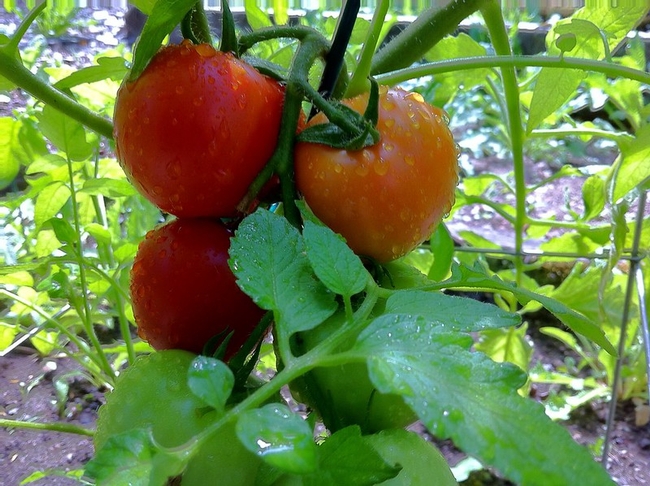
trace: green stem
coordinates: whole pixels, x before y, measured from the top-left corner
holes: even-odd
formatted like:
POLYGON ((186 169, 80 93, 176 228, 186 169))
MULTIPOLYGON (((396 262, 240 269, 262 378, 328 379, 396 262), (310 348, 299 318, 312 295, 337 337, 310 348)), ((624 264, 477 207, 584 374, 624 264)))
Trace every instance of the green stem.
MULTIPOLYGON (((526 193, 524 158, 523 150, 524 140, 523 122, 521 116, 520 96, 516 73, 513 67, 501 68, 501 72, 506 101, 509 130, 513 155, 515 187, 515 210, 516 214, 514 223, 515 239, 515 251, 518 255, 523 250, 524 228, 527 216, 526 209, 526 193)), ((508 34, 499 3, 495 0, 489 0, 482 5, 481 9, 495 52, 499 55, 512 55, 508 34)), ((516 274, 515 278, 517 285, 521 285, 524 269, 524 264, 522 256, 517 256, 514 261, 516 274)))
MULTIPOLYGON (((236 416, 245 411, 259 406, 279 392, 284 386, 322 364, 331 364, 329 355, 344 343, 357 336, 361 326, 365 325, 366 321, 377 301, 379 294, 379 288, 373 280, 368 282, 366 298, 354 314, 353 321, 349 325, 343 326, 307 353, 293 360, 272 379, 254 393, 231 409, 219 420, 203 431, 197 438, 199 443, 204 443, 222 426, 235 419, 236 416)), ((336 357, 336 365, 341 362, 336 357)))
POLYGON ((575 136, 576 137, 581 137, 586 136, 592 138, 601 138, 613 141, 618 144, 625 143, 633 140, 633 136, 624 132, 616 132, 594 128, 586 128, 574 127, 576 128, 558 129, 537 129, 528 134, 528 138, 559 138, 575 136))
POLYGON ((210 31, 210 27, 204 9, 202 0, 199 0, 188 12, 183 19, 181 23, 181 30, 183 37, 192 41, 193 43, 198 44, 203 43, 212 44, 212 39, 210 31))
POLYGON ((640 70, 602 61, 588 59, 567 57, 550 57, 538 55, 530 56, 496 55, 498 56, 487 56, 463 58, 432 62, 376 76, 375 78, 380 84, 392 86, 412 79, 463 70, 487 68, 513 68, 522 69, 530 67, 547 67, 573 69, 603 73, 611 78, 621 77, 637 81, 646 84, 650 84, 650 74, 640 70))
POLYGON ((71 424, 61 423, 41 423, 4 419, 0 419, 0 427, 29 429, 43 431, 49 431, 73 434, 94 437, 95 431, 71 424))
POLYGON ((76 120, 97 133, 109 139, 113 139, 113 126, 111 121, 95 113, 46 82, 40 79, 30 71, 17 59, 8 54, 5 50, 0 50, 0 74, 14 84, 37 99, 76 120))
POLYGON ((100 367, 107 376, 114 380, 116 376, 102 348, 94 328, 92 320, 92 314, 89 302, 89 294, 85 263, 83 255, 83 244, 81 238, 82 231, 78 209, 72 162, 68 156, 67 160, 68 174, 70 185, 73 219, 76 235, 76 253, 83 304, 83 311, 81 317, 84 329, 100 361, 100 367))
POLYGON ((329 41, 320 33, 314 29, 306 26, 284 26, 276 26, 259 29, 249 33, 241 35, 239 39, 239 53, 242 55, 257 43, 280 38, 289 38, 304 41, 308 37, 318 37, 320 42, 324 42, 329 50, 329 41))
MULTIPOLYGON (((324 57, 329 48, 329 42, 321 35, 310 35, 312 30, 286 28, 276 30, 288 33, 293 31, 297 36, 305 34, 295 55, 286 84, 285 97, 277 147, 272 157, 250 186, 246 195, 239 205, 240 210, 245 210, 255 198, 268 179, 275 173, 279 176, 281 189, 284 214, 288 221, 296 227, 300 227, 300 214, 295 203, 297 196, 294 180, 293 165, 293 152, 295 137, 305 94, 303 89, 308 79, 310 69, 317 57, 324 57)), ((246 42, 252 41, 249 37, 246 42)), ((240 48, 246 44, 240 44, 240 48)))
POLYGON ((420 14, 416 20, 397 36, 381 49, 377 53, 374 57, 371 69, 371 74, 376 75, 407 67, 421 60, 430 49, 445 36, 452 33, 463 20, 483 6, 488 0, 455 0, 445 7, 440 9, 433 7, 420 14))
POLYGON ((368 79, 370 75, 372 62, 383 26, 390 4, 389 0, 380 0, 375 10, 368 34, 363 45, 358 64, 352 76, 345 94, 346 99, 368 91, 370 87, 368 79))

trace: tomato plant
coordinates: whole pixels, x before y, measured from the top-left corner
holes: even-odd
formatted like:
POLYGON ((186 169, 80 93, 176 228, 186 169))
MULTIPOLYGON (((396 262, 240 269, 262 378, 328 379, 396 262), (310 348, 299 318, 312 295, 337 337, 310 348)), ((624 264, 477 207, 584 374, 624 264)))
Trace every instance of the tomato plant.
POLYGON ((187 372, 195 356, 189 352, 181 350, 166 350, 141 356, 119 376, 114 390, 106 396, 106 404, 100 408, 94 440, 95 448, 99 451, 111 437, 138 428, 150 428, 154 439, 165 447, 174 447, 183 444, 204 428, 210 419, 206 415, 209 410, 201 399, 193 394, 187 384, 187 372))
MULTIPOLYGON (((192 353, 181 350, 165 350, 140 357, 119 376, 115 390, 107 396, 106 404, 100 408, 94 440, 95 448, 100 451, 112 437, 139 429, 149 429, 155 441, 163 447, 172 448, 182 446, 219 417, 201 398, 194 394, 188 385, 188 371, 195 357, 192 353)), ((234 486, 244 486, 252 484, 261 461, 244 447, 236 438, 232 422, 214 435, 194 452, 183 473, 180 485, 191 486, 206 484, 206 478, 227 478, 227 484, 234 486)))
POLYGON ((162 225, 149 232, 140 245, 133 264, 130 286, 134 313, 139 335, 157 349, 179 348, 199 353, 210 338, 222 333, 233 332, 228 347, 227 357, 240 347, 264 314, 239 288, 228 265, 228 252, 231 232, 219 222, 207 219, 178 219, 162 225))
POLYGON ((236 208, 254 179, 273 153, 277 139, 284 95, 282 87, 230 53, 224 53, 207 44, 194 45, 187 41, 182 44, 163 48, 152 59, 142 74, 134 81, 125 81, 117 94, 114 119, 114 135, 118 158, 128 177, 139 191, 165 212, 184 217, 231 217, 237 214, 236 208))
MULTIPOLYGON (((425 103, 420 95, 400 89, 384 89, 380 95, 378 128, 381 139, 379 143, 359 150, 343 150, 313 143, 298 143, 295 150, 295 166, 297 187, 316 216, 331 228, 345 237, 348 244, 356 253, 384 262, 403 256, 432 235, 436 226, 451 209, 458 180, 457 150, 443 111, 425 103)), ((362 114, 368 102, 368 94, 343 101, 347 105, 362 114)), ((310 125, 326 122, 325 116, 319 115, 311 120, 310 125)))
MULTIPOLYGON (((320 414, 326 426, 331 430, 337 430, 355 424, 360 426, 364 433, 373 433, 384 429, 401 428, 409 425, 417 420, 417 416, 400 395, 380 393, 370 380, 366 363, 347 363, 340 366, 317 367, 294 385, 294 389, 299 395, 304 400, 320 414)), ((296 338, 297 348, 304 352, 311 350, 345 324, 345 314, 339 312, 314 329, 299 334, 296 338)), ((350 346, 353 341, 348 341, 345 345, 350 346)), ((338 350, 345 351, 345 346, 338 350)))

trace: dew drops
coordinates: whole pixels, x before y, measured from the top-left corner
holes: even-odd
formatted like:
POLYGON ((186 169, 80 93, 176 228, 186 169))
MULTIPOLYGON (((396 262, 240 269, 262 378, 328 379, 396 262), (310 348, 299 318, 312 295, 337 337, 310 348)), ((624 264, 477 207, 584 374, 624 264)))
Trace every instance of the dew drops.
POLYGON ((178 84, 175 88, 175 90, 176 94, 181 95, 184 93, 184 87, 179 85, 178 84))
POLYGON ((167 173, 171 179, 178 179, 182 172, 182 169, 180 164, 178 160, 174 160, 170 162, 169 162, 166 167, 167 173))
POLYGON ((413 100, 419 103, 424 103, 424 100, 420 93, 414 92, 409 92, 405 97, 405 99, 409 100, 413 100))
POLYGON ((383 104, 383 108, 387 111, 391 111, 396 108, 394 107, 396 106, 392 101, 386 100, 383 104))
POLYGON ((199 97, 194 98, 193 102, 194 106, 199 107, 203 104, 204 100, 204 98, 203 96, 199 96, 199 97))
POLYGON ((415 158, 412 156, 409 155, 405 156, 404 160, 407 165, 412 166, 415 164, 415 158))
POLYGON ((385 159, 380 159, 374 164, 373 165, 373 169, 376 174, 382 176, 386 174, 388 172, 389 166, 384 160, 385 159))
POLYGON ((393 145, 389 143, 385 142, 383 145, 383 149, 387 152, 392 152, 394 149, 394 145, 393 145))
POLYGON ((339 174, 342 173, 343 169, 343 166, 340 164, 336 164, 335 163, 334 168, 335 173, 339 174))
POLYGON ((215 56, 216 52, 216 50, 211 46, 207 44, 200 44, 196 46, 195 45, 195 49, 198 54, 204 57, 211 57, 215 56))
POLYGON ((395 122, 394 119, 389 118, 384 121, 384 124, 386 128, 390 128, 393 127, 395 122))
POLYGON ((355 169, 355 173, 360 176, 366 176, 369 172, 369 171, 368 167, 364 164, 360 165, 358 165, 355 169))

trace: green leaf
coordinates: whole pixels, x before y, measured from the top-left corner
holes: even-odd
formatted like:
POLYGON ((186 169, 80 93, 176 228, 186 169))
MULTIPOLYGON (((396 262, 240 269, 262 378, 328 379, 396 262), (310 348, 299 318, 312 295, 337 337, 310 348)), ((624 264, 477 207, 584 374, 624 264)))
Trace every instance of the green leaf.
POLYGON ((106 244, 110 244, 112 240, 112 235, 110 231, 99 223, 90 223, 85 226, 85 231, 94 238, 97 242, 106 244))
POLYGON ((388 464, 375 449, 362 435, 359 426, 351 426, 338 431, 328 438, 319 448, 319 470, 317 474, 305 477, 304 482, 305 486, 321 486, 342 485, 346 484, 358 486, 368 486, 379 484, 396 476, 402 467, 388 464))
POLYGON ((287 24, 289 20, 288 9, 288 2, 285 0, 273 0, 273 11, 274 23, 277 25, 282 25, 287 24))
POLYGON ((180 453, 172 454, 163 453, 153 442, 149 432, 144 429, 138 429, 111 437, 86 466, 86 474, 103 486, 122 486, 126 484, 133 486, 163 486, 167 483, 167 479, 181 473, 186 461, 180 460, 180 453))
POLYGON ((223 362, 213 358, 205 356, 197 356, 192 362, 188 372, 188 385, 193 394, 200 398, 207 404, 214 408, 220 416, 225 410, 225 405, 233 389, 234 383, 234 375, 228 366, 223 362))
POLYGON ((257 2, 250 0, 244 0, 246 20, 253 30, 257 30, 261 28, 268 27, 273 25, 269 17, 261 8, 257 6, 257 2))
POLYGON ((313 273, 305 252, 305 244, 297 229, 290 225, 286 219, 266 210, 260 209, 242 221, 231 244, 230 253, 230 266, 238 280, 238 284, 261 308, 274 311, 277 331, 286 338, 296 332, 312 329, 334 313, 337 308, 334 294, 329 292, 313 273))
POLYGON ((397 316, 385 315, 376 319, 359 336, 353 350, 366 356, 371 380, 380 392, 399 394, 414 410, 427 428, 439 438, 452 438, 455 444, 465 452, 495 467, 518 484, 573 484, 577 476, 586 484, 613 484, 606 471, 594 461, 587 449, 576 444, 565 429, 548 418, 540 404, 518 395, 516 391, 525 382, 525 374, 513 365, 495 363, 482 354, 469 352, 472 339, 440 331, 440 326, 407 315, 397 316), (553 447, 539 447, 540 444, 553 444, 553 447))
POLYGON ((471 268, 463 265, 453 265, 452 270, 452 277, 443 283, 447 288, 451 286, 490 289, 511 292, 520 304, 524 305, 533 300, 538 302, 574 331, 587 337, 613 355, 617 354, 615 349, 600 328, 590 319, 555 299, 546 296, 517 286, 511 283, 505 282, 498 277, 486 275, 480 267, 471 268))
POLYGON ((121 81, 128 71, 124 58, 120 57, 101 57, 97 59, 97 64, 80 69, 74 72, 70 75, 58 81, 55 85, 58 89, 63 90, 68 89, 86 83, 92 83, 108 79, 116 81, 121 81))
POLYGON ((526 335, 527 325, 523 325, 518 328, 500 329, 492 329, 481 332, 479 342, 475 344, 475 350, 484 353, 496 362, 508 362, 516 365, 523 370, 528 370, 532 356, 533 348, 526 335))
POLYGON ((36 228, 40 228, 44 222, 56 216, 69 199, 71 194, 69 188, 61 182, 53 182, 40 191, 36 199, 34 210, 34 217, 36 228))
POLYGON ((134 48, 133 61, 131 72, 128 77, 130 81, 137 79, 149 63, 151 59, 159 49, 164 39, 181 21, 185 15, 196 2, 196 0, 168 0, 164 1, 158 1, 154 4, 150 15, 146 21, 141 34, 134 48))
POLYGON ((48 220, 44 223, 44 227, 50 226, 54 231, 55 235, 60 242, 72 246, 74 246, 77 241, 77 234, 75 230, 70 223, 66 220, 62 218, 53 217, 48 220))
POLYGON ((21 122, 8 117, 2 117, 0 120, 0 191, 9 186, 18 174, 22 160, 26 162, 26 155, 21 143, 19 136, 19 132, 22 126, 21 122))
POLYGON ((70 160, 77 161, 82 161, 88 159, 92 154, 93 150, 93 146, 87 142, 85 129, 80 123, 65 115, 51 106, 47 104, 38 116, 40 130, 58 149, 66 153, 70 160))
POLYGON ((546 118, 555 112, 574 96, 582 80, 586 77, 586 73, 580 70, 561 68, 543 68, 539 73, 537 77, 530 105, 529 114, 526 128, 528 133, 539 127, 546 118))
POLYGON ((433 263, 428 273, 428 278, 434 281, 439 281, 447 277, 449 273, 453 259, 455 248, 454 242, 445 224, 441 223, 437 227, 430 240, 430 246, 434 259, 433 263))
POLYGON ((605 208, 606 200, 606 184, 602 177, 596 174, 589 177, 584 183, 582 187, 582 197, 585 208, 585 210, 581 220, 589 221, 599 216, 605 208))
POLYGON ((328 289, 338 294, 349 297, 362 291, 371 277, 359 258, 345 243, 341 237, 326 227, 306 220, 303 232, 303 236, 307 250, 307 256, 315 273, 328 289))
POLYGON ((616 165, 614 187, 612 202, 618 202, 633 189, 642 185, 650 179, 650 124, 644 126, 636 133, 633 141, 628 145, 621 147, 621 156, 616 165))
POLYGON ((446 330, 453 330, 465 332, 469 332, 515 326, 521 323, 521 318, 518 314, 505 311, 495 305, 484 303, 468 298, 450 296, 436 292, 429 292, 414 290, 403 290, 395 293, 387 300, 385 312, 393 314, 409 314, 426 318, 430 322, 437 322, 446 330))
POLYGON ((157 2, 159 0, 130 0, 129 4, 130 3, 132 4, 139 9, 139 10, 148 15, 151 13, 154 6, 157 2))
POLYGON ((558 237, 553 238, 540 245, 540 248, 544 251, 549 252, 572 253, 583 255, 587 255, 596 251, 602 246, 592 241, 588 236, 577 233, 566 233, 558 237))
POLYGON ((267 463, 279 469, 294 474, 307 474, 315 471, 317 467, 317 447, 313 439, 313 433, 307 421, 290 410, 286 405, 271 403, 259 409, 246 411, 241 414, 236 427, 237 435, 246 448, 260 457, 267 463))
POLYGON ((93 195, 103 195, 112 198, 122 197, 135 195, 137 192, 133 186, 127 180, 106 178, 93 178, 85 180, 83 186, 78 192, 93 195))

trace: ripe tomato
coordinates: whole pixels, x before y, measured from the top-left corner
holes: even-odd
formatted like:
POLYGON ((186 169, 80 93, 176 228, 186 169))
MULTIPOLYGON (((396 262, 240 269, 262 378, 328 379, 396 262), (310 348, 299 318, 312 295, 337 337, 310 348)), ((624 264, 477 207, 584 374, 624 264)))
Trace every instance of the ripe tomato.
POLYGON ((234 332, 229 344, 226 359, 240 347, 263 316, 264 311, 257 307, 249 297, 240 290, 228 265, 228 252, 232 233, 219 222, 208 219, 178 219, 156 228, 148 233, 140 245, 133 264, 130 289, 134 313, 139 335, 156 349, 177 348, 199 353, 209 339, 225 330, 234 332))
MULTIPOLYGON (((363 433, 373 433, 381 430, 408 426, 417 420, 417 416, 399 395, 385 394, 378 392, 370 380, 366 363, 350 363, 341 366, 317 367, 291 385, 292 391, 296 392, 298 399, 303 400, 320 414, 326 427, 333 431, 352 425, 359 425, 363 433)), ((345 321, 344 313, 338 312, 316 328, 297 335, 296 341, 299 352, 307 352, 340 327, 345 321)))
MULTIPOLYGON (((192 393, 187 383, 187 373, 195 354, 180 350, 167 350, 140 357, 120 375, 113 392, 107 395, 106 403, 99 409, 96 432, 94 436, 95 449, 99 451, 111 437, 138 428, 150 428, 155 440, 164 447, 176 447, 182 445, 201 432, 218 418, 215 412, 208 409, 203 401, 192 393)), ((237 440, 234 422, 226 425, 209 439, 191 458, 179 484, 186 486, 210 484, 227 484, 235 486, 247 486, 253 484, 262 460, 249 451, 237 440)))
MULTIPOLYGON (((436 226, 451 209, 458 180, 457 150, 442 110, 426 104, 420 95, 402 90, 383 88, 380 92, 379 118, 377 127, 381 138, 379 143, 354 152, 312 143, 298 143, 295 149, 295 167, 297 187, 316 216, 336 232, 345 237, 349 246, 358 254, 371 257, 380 262, 390 261, 408 253, 431 235, 436 226)), ((343 102, 362 114, 369 98, 366 94, 343 102)), ((308 125, 324 123, 327 119, 321 114, 313 118, 308 125)))
POLYGON ((130 180, 141 193, 162 210, 180 217, 230 217, 236 215, 236 208, 253 180, 275 150, 285 92, 280 85, 229 53, 223 53, 206 44, 195 45, 186 43, 162 48, 154 57, 143 73, 133 82, 126 81, 119 89, 116 100, 114 119, 114 135, 118 159, 130 180))

